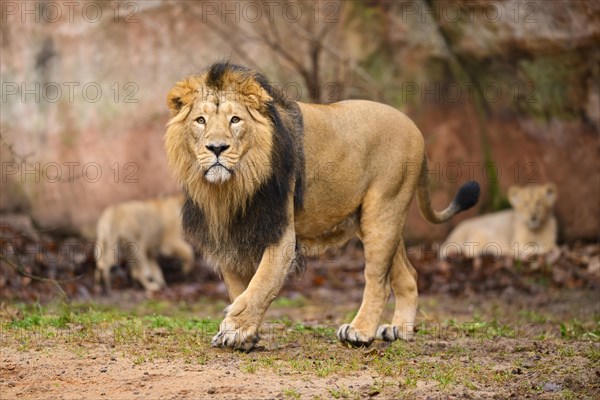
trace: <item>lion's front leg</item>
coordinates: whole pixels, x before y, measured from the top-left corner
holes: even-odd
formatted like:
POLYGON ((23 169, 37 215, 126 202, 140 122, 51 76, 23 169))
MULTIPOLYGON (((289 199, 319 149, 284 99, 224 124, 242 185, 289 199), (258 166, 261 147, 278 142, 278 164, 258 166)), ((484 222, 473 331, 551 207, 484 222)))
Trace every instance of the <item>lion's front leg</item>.
MULTIPOLYGON (((247 287, 233 302, 227 309, 227 314, 220 326, 219 331, 212 339, 212 345, 216 347, 228 347, 248 351, 259 341, 258 331, 264 315, 270 304, 280 291, 295 255, 295 234, 293 225, 291 225, 276 245, 269 246, 264 253, 258 268, 247 287)), ((293 224, 292 218, 289 224, 293 224)))

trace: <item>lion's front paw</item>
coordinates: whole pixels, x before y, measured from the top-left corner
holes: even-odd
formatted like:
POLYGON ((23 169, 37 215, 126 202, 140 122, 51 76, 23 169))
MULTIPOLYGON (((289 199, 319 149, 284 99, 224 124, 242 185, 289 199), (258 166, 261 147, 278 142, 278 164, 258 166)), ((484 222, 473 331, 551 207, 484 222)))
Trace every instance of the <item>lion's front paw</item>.
POLYGON ((415 328, 414 324, 403 324, 402 326, 385 324, 378 327, 376 335, 376 339, 391 342, 399 339, 407 341, 411 341, 415 339, 415 328))
POLYGON ((354 347, 368 347, 373 342, 374 338, 373 336, 370 336, 361 332, 349 324, 342 324, 338 330, 336 336, 341 342, 349 344, 354 347))
POLYGON ((213 338, 210 344, 214 347, 228 347, 239 350, 250 351, 260 339, 258 332, 258 326, 239 327, 230 319, 226 318, 220 325, 219 332, 213 338))

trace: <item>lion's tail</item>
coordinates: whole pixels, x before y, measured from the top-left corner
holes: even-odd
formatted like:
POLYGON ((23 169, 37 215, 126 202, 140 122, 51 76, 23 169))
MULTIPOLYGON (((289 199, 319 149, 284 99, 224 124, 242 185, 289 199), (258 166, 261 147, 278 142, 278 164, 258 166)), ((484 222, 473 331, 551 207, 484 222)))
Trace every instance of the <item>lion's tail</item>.
POLYGON ((427 221, 437 224, 445 222, 455 215, 474 206, 478 201, 480 193, 480 188, 478 182, 474 181, 470 181, 461 186, 457 194, 448 207, 439 213, 432 208, 429 186, 428 168, 427 157, 424 156, 421 168, 417 191, 417 198, 420 212, 427 221))

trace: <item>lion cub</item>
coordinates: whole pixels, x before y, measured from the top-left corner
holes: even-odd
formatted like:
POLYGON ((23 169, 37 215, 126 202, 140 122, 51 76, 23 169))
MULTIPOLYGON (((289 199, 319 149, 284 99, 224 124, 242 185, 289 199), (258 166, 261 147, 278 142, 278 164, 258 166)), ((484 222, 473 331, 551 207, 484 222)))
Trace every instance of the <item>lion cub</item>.
POLYGON ((156 291, 165 286, 164 277, 156 259, 159 254, 167 256, 174 256, 181 259, 183 272, 187 273, 191 270, 194 256, 192 247, 184 240, 180 214, 183 201, 183 196, 172 196, 143 201, 129 201, 112 206, 104 210, 97 223, 97 241, 96 252, 97 268, 95 272, 95 281, 98 289, 102 279, 108 293, 110 291, 110 271, 112 266, 119 262, 120 258, 125 258, 128 263, 131 276, 143 286, 147 291, 156 291))
POLYGON ((483 255, 502 256, 518 259, 525 259, 531 256, 548 253, 556 248, 557 228, 557 223, 552 211, 552 207, 555 202, 557 191, 555 184, 550 183, 543 185, 531 185, 522 187, 512 186, 508 188, 508 197, 513 209, 489 214, 463 221, 456 226, 440 249, 440 255, 442 259, 462 254, 468 258, 476 258, 483 255))

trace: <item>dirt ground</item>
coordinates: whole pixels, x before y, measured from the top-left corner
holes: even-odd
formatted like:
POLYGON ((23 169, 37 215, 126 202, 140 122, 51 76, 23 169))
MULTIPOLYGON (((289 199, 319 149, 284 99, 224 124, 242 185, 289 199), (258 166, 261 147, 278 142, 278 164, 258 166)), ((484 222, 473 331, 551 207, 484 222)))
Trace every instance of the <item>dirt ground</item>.
POLYGON ((309 297, 289 296, 276 300, 267 315, 259 348, 249 353, 210 348, 210 338, 215 331, 224 301, 207 299, 191 305, 184 302, 139 298, 139 291, 125 290, 116 297, 91 304, 72 305, 67 323, 57 324, 64 315, 64 307, 44 307, 36 311, 23 306, 3 304, 0 364, 0 399, 53 399, 190 398, 257 399, 288 398, 598 398, 600 394, 600 304, 597 292, 586 290, 551 290, 533 295, 514 293, 463 296, 425 295, 421 297, 417 340, 411 343, 397 342, 391 345, 376 341, 369 349, 346 349, 335 340, 335 326, 351 318, 360 298, 359 289, 352 291, 327 292, 318 290, 309 297), (32 320, 32 313, 40 317, 32 320))
MULTIPOLYGON (((418 330, 415 342, 373 343, 367 350, 343 347, 334 337, 338 325, 351 321, 362 299, 364 256, 359 242, 354 241, 338 252, 308 262, 306 272, 298 277, 291 276, 264 319, 258 348, 248 354, 209 346, 228 300, 224 284, 199 257, 192 275, 183 277, 176 262, 161 260, 168 288, 151 296, 134 287, 123 265, 113 271, 113 293, 110 297, 95 294, 93 286, 94 260, 86 242, 75 238, 56 239, 0 222, 0 244, 3 250, 0 259, 0 399, 170 399, 236 399, 401 398, 434 399, 461 398, 600 399, 600 246, 596 243, 563 245, 558 256, 519 264, 489 258, 480 268, 465 260, 448 265, 438 261, 434 245, 409 246, 408 254, 419 273, 420 304, 417 318, 418 330)), ((391 300, 383 318, 388 322, 394 309, 391 300)))

